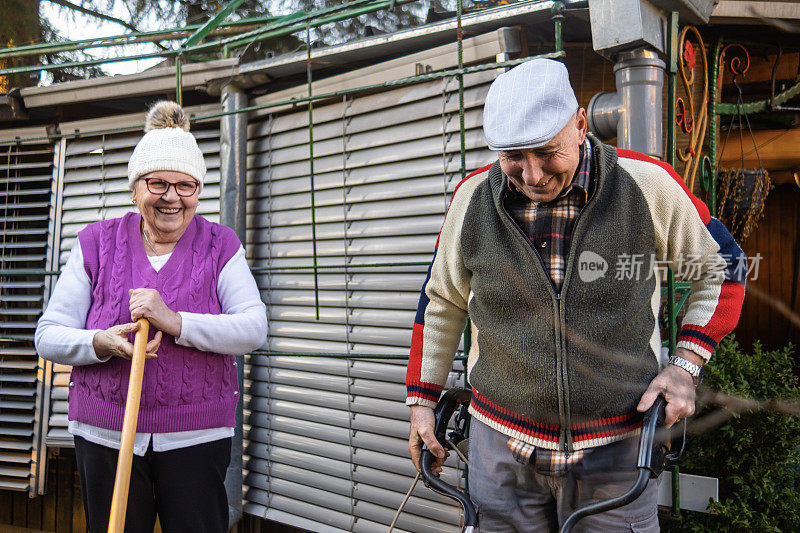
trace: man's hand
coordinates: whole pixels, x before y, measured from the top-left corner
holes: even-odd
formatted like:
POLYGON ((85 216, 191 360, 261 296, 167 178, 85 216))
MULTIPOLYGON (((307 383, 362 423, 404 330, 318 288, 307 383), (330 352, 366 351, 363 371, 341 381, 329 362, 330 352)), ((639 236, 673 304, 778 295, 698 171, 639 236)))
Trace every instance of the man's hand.
MULTIPOLYGON (((98 357, 110 357, 115 356, 124 358, 130 360, 133 355, 133 344, 128 341, 128 334, 138 331, 139 327, 138 322, 130 323, 113 326, 103 331, 97 332, 93 338, 93 346, 95 353, 98 357)), ((148 342, 146 349, 146 359, 152 359, 157 357, 156 352, 159 348, 162 337, 162 333, 158 331, 150 342, 148 342)))
MULTIPOLYGON (((695 386, 692 376, 685 370, 672 364, 668 366, 652 381, 642 397, 637 407, 637 411, 644 412, 650 408, 659 394, 663 396, 667 402, 665 413, 665 427, 669 428, 676 422, 682 418, 693 416, 695 409, 695 386)), ((691 351, 684 348, 678 348, 674 354, 701 366, 706 362, 703 358, 691 351)))
POLYGON ((434 412, 432 408, 419 405, 412 405, 410 408, 410 422, 409 451, 413 463, 418 472, 421 468, 421 459, 423 442, 437 459, 432 466, 432 471, 439 474, 442 470, 442 465, 449 454, 441 445, 435 437, 434 432, 435 423, 434 412))
POLYGON ((131 313, 131 318, 133 322, 142 317, 147 318, 150 322, 152 326, 177 338, 180 337, 182 322, 180 315, 174 312, 165 304, 158 291, 154 289, 137 288, 129 290, 130 300, 129 308, 131 313))

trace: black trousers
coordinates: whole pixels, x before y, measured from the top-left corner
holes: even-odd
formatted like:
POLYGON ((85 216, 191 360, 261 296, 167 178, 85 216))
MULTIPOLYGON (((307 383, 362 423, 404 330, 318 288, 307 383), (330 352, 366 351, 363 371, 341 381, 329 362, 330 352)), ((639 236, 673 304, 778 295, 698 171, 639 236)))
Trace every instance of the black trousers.
MULTIPOLYGON (((125 533, 152 533, 157 515, 164 533, 225 533, 228 529, 228 505, 224 483, 226 470, 230 460, 231 438, 226 438, 207 443, 163 452, 153 452, 152 443, 144 456, 134 455, 133 460, 125 526, 125 533)), ((75 451, 88 527, 92 533, 103 533, 107 532, 118 455, 118 451, 75 436, 75 451)))

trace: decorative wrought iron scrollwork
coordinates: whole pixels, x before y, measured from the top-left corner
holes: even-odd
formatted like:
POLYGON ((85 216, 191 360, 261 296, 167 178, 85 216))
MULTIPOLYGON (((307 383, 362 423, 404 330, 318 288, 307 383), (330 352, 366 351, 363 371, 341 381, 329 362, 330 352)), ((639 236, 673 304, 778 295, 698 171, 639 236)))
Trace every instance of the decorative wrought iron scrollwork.
POLYGON ((678 98, 676 102, 676 122, 683 132, 690 136, 687 145, 682 147, 676 146, 676 156, 681 162, 685 163, 682 176, 687 186, 691 191, 701 162, 703 144, 706 132, 708 115, 707 110, 709 95, 707 62, 704 42, 698 30, 692 26, 686 26, 678 37, 681 44, 681 51, 679 63, 679 70, 686 98, 678 98), (702 65, 702 85, 700 86, 701 102, 699 106, 695 106, 695 85, 699 76, 696 76, 698 54, 702 65))
POLYGON ((727 67, 729 71, 735 78, 745 75, 749 69, 750 65, 750 58, 749 53, 745 47, 738 43, 731 43, 722 48, 719 62, 723 63, 727 60, 727 67))

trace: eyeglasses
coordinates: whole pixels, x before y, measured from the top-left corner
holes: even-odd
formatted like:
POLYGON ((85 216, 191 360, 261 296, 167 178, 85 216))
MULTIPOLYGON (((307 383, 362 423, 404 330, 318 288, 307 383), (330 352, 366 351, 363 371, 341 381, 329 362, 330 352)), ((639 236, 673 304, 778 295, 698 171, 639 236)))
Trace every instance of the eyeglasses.
POLYGON ((199 183, 195 181, 183 181, 175 183, 168 182, 159 178, 144 178, 148 191, 153 194, 158 195, 163 195, 167 193, 170 187, 174 187, 178 196, 183 197, 188 197, 193 195, 198 189, 199 183))

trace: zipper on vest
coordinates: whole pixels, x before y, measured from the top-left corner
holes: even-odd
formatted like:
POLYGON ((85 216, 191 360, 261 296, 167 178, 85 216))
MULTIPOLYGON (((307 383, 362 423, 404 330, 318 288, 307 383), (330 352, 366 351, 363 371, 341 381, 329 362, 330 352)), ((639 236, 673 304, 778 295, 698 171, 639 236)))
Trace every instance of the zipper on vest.
POLYGON ((569 427, 569 416, 567 403, 568 397, 567 390, 568 392, 566 365, 566 359, 563 347, 564 330, 561 315, 561 293, 554 293, 554 322, 555 342, 557 369, 557 386, 559 398, 558 406, 559 410, 560 433, 559 438, 564 452, 568 454, 571 450, 569 427))
POLYGON ((545 281, 554 304, 553 322, 557 370, 557 381, 559 420, 559 440, 565 452, 570 453, 572 449, 569 427, 570 419, 568 411, 568 391, 566 371, 566 359, 563 347, 563 323, 561 305, 561 293, 556 291, 553 283, 545 267, 543 260, 524 232, 507 212, 501 199, 501 211, 505 218, 506 224, 516 229, 517 234, 524 240, 528 251, 539 264, 541 275, 545 281))
MULTIPOLYGON (((574 223, 565 270, 564 280, 562 284, 561 291, 557 296, 558 322, 563 331, 566 326, 566 320, 561 305, 561 294, 565 294, 570 283, 574 264, 576 260, 576 251, 578 247, 578 242, 582 240, 587 217, 586 213, 592 208, 599 193, 600 179, 600 155, 598 147, 593 146, 592 156, 594 160, 592 164, 593 172, 592 176, 594 191, 587 196, 587 201, 581 209, 574 223)), ((562 439, 564 452, 568 454, 574 452, 572 439, 568 381, 567 376, 566 339, 564 335, 564 343, 559 345, 559 349, 562 353, 560 370, 563 374, 564 395, 559 403, 565 405, 564 421, 562 425, 563 434, 562 439)), ((560 389, 562 384, 558 383, 560 389)))

